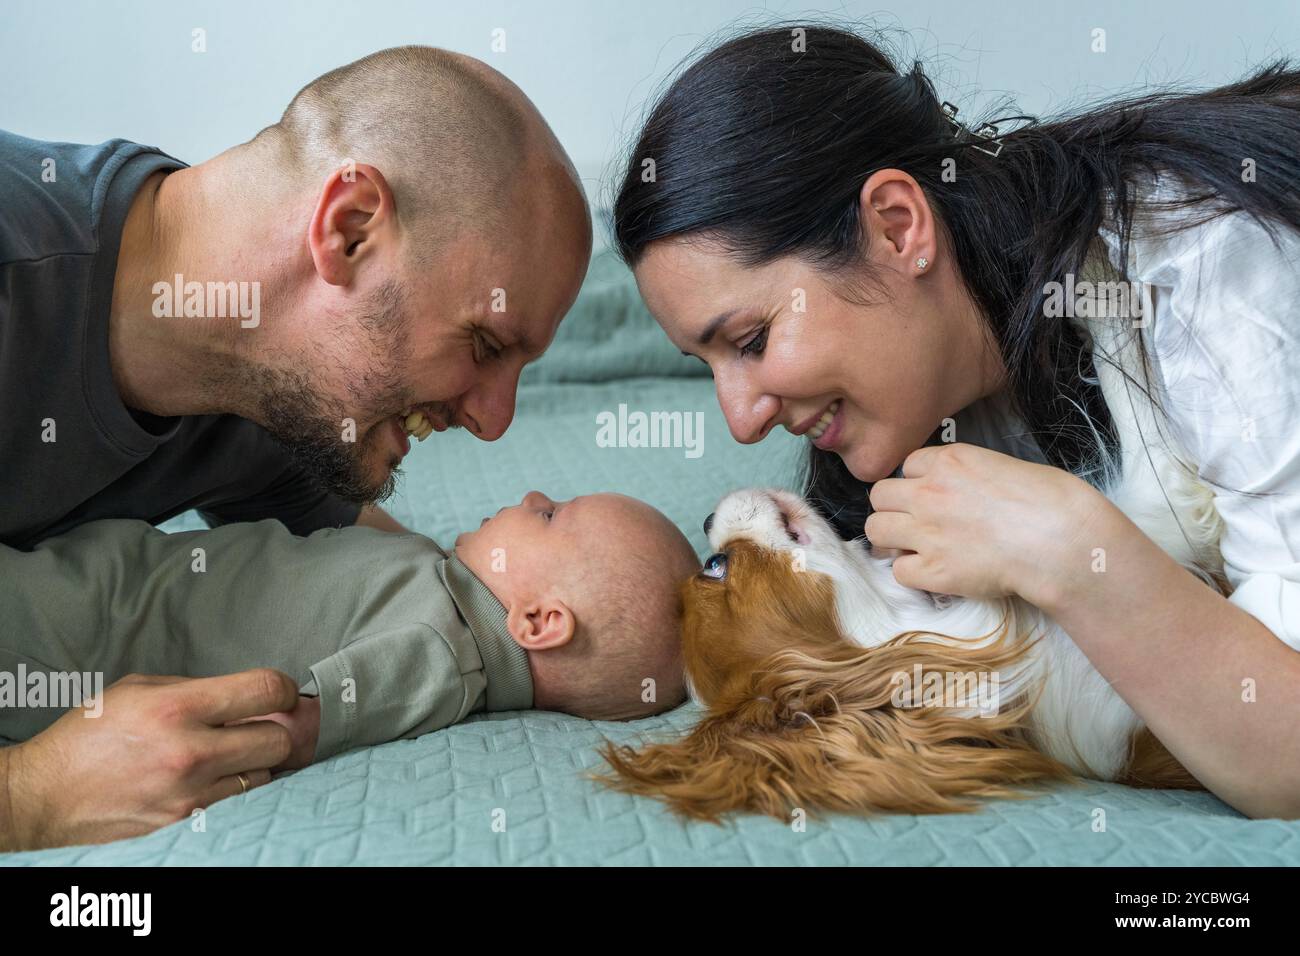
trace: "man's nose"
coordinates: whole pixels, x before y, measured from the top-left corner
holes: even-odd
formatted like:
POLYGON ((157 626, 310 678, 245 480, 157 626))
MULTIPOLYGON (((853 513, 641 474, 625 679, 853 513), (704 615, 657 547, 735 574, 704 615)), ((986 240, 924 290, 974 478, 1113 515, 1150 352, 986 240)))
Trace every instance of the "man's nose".
POLYGON ((705 519, 703 523, 703 530, 706 536, 710 533, 713 522, 714 524, 715 513, 710 513, 705 519))
POLYGON ((521 367, 503 372, 479 390, 472 391, 462 404, 462 413, 472 420, 470 427, 477 438, 484 441, 495 441, 505 433, 513 420, 516 407, 517 386, 521 367))

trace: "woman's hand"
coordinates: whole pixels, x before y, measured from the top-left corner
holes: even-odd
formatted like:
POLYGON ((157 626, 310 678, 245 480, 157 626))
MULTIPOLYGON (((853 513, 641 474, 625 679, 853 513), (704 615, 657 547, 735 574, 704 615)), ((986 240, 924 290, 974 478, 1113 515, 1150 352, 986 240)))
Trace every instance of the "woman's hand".
POLYGON ((955 443, 918 448, 903 461, 903 477, 877 480, 869 495, 873 510, 863 528, 874 549, 898 549, 904 553, 893 562, 894 575, 902 585, 934 592, 987 599, 1014 594, 1038 606, 1054 604, 1073 576, 1087 574, 1095 557, 1089 532, 1113 505, 1091 485, 1061 469, 1028 462, 969 443, 955 443))
POLYGON ((866 520, 865 531, 875 545, 907 551, 893 565, 901 584, 939 592, 986 598, 1014 593, 1043 610, 1062 628, 1179 762, 1221 799, 1248 816, 1300 819, 1300 762, 1296 728, 1300 726, 1300 656, 1261 623, 1183 567, 1093 487, 1065 472, 966 444, 921 447, 904 461, 903 478, 877 481, 869 497, 877 511, 866 520))

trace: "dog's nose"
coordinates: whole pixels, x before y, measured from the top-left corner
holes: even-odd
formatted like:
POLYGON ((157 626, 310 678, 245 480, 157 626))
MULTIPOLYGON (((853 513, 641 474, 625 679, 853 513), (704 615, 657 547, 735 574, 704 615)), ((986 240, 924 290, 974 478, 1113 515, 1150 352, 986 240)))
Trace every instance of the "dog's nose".
POLYGON ((703 522, 703 530, 706 535, 709 534, 714 521, 715 513, 710 513, 703 522))

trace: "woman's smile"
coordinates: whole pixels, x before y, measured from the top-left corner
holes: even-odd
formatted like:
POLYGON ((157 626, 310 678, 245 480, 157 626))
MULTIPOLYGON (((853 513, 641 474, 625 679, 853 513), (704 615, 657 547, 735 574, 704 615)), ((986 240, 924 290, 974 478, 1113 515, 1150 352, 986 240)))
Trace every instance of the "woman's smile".
POLYGON ((794 434, 806 434, 816 446, 825 450, 834 446, 835 440, 842 429, 842 421, 843 417, 840 413, 842 406, 842 399, 836 399, 810 424, 806 422, 800 425, 794 434))
POLYGON ((797 436, 806 435, 817 448, 824 450, 830 450, 837 444, 837 440, 843 429, 842 398, 837 398, 815 416, 806 419, 794 426, 786 426, 790 433, 797 436))

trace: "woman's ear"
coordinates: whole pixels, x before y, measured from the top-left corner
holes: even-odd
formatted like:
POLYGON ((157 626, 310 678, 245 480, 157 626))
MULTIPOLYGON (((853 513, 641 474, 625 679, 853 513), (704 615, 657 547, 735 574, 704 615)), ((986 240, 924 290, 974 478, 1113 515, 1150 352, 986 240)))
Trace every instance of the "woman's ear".
POLYGON ((911 175, 902 170, 888 168, 879 170, 866 179, 859 193, 859 218, 868 239, 868 246, 907 274, 916 274, 916 260, 923 258, 928 262, 934 262, 937 248, 934 220, 924 190, 911 175))
POLYGON ((994 645, 972 651, 926 640, 929 636, 910 633, 876 649, 844 648, 818 658, 800 651, 780 651, 757 667, 749 696, 707 716, 684 740, 636 748, 607 744, 602 754, 613 771, 595 778, 620 791, 663 799, 680 815, 715 822, 731 811, 758 812, 789 822, 795 812, 876 812, 933 813, 975 810, 979 798, 1023 796, 1019 788, 1071 776, 1065 767, 1032 747, 1023 729, 1032 701, 1019 699, 986 718, 939 706, 900 706, 898 675, 921 671, 993 673, 1015 665, 1024 649, 994 645))
POLYGON ((552 597, 528 602, 512 601, 507 610, 507 630, 518 644, 526 650, 537 651, 563 646, 572 640, 576 627, 576 620, 570 608, 562 601, 552 597))

